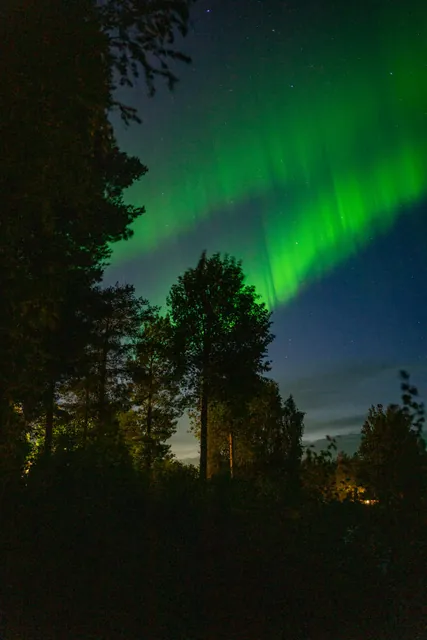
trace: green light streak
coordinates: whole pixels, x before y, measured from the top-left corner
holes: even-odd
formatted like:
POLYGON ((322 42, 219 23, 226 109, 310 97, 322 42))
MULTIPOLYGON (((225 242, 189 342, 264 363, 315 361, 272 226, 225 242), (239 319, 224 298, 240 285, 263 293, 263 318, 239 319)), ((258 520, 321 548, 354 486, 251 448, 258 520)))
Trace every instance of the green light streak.
MULTIPOLYGON (((312 59, 323 61, 321 66, 295 64, 295 79, 279 64, 286 53, 281 46, 271 56, 269 72, 265 73, 255 51, 242 67, 241 80, 227 96, 216 99, 213 86, 209 96, 210 114, 203 127, 203 135, 196 129, 192 140, 190 123, 184 137, 190 140, 185 144, 175 141, 176 151, 170 160, 162 159, 163 168, 151 182, 145 179, 129 193, 133 202, 146 205, 147 215, 136 222, 134 240, 115 247, 114 260, 116 264, 153 251, 167 241, 193 229, 205 218, 230 209, 230 203, 249 203, 253 198, 273 200, 271 194, 277 192, 275 205, 261 212, 264 235, 259 241, 265 252, 244 261, 245 273, 271 307, 288 301, 308 282, 324 274, 379 233, 391 227, 406 206, 418 201, 427 195, 427 90, 426 19, 422 11, 402 20, 400 14, 388 15, 388 22, 381 25, 379 41, 364 49, 360 56, 350 56, 351 63, 336 65, 346 51, 346 35, 325 53, 321 45, 313 48, 312 59), (247 79, 250 68, 253 74, 252 83, 247 79), (293 193, 292 203, 286 196, 293 193), (263 262, 266 249, 268 260, 263 262)), ((244 254, 245 233, 233 253, 238 256, 244 254)))
POLYGON ((341 260, 351 255, 372 236, 374 228, 377 233, 389 229, 399 213, 399 207, 416 200, 420 192, 420 186, 425 180, 425 166, 408 149, 406 157, 402 148, 402 155, 385 159, 379 167, 367 165, 365 172, 359 172, 358 176, 341 174, 335 188, 320 190, 304 210, 296 213, 298 221, 291 233, 285 221, 279 219, 274 223, 266 222, 265 227, 266 244, 270 261, 268 278, 259 271, 253 274, 251 279, 270 305, 288 300, 298 292, 304 282, 317 276, 321 276, 341 260))

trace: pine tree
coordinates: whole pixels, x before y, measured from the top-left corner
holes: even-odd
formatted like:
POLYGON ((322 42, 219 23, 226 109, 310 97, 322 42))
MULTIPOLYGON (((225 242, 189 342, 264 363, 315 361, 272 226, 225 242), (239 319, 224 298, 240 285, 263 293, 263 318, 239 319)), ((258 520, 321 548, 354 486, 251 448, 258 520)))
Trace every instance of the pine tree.
POLYGON ((136 296, 132 285, 116 285, 111 287, 95 289, 88 324, 89 337, 81 360, 74 376, 62 390, 62 402, 64 407, 82 426, 84 443, 88 437, 101 439, 117 428, 117 414, 130 406, 131 376, 129 361, 136 351, 136 346, 141 326, 148 308, 148 303, 143 299, 136 296))
POLYGON ((156 77, 164 76, 172 85, 175 78, 168 64, 173 59, 188 60, 173 45, 175 30, 185 33, 191 0, 162 0, 153 4, 140 1, 109 0, 105 2, 48 0, 42 3, 32 0, 5 0, 0 7, 0 38, 2 42, 0 102, 0 136, 2 143, 0 166, 0 191, 3 196, 0 241, 0 427, 12 418, 15 404, 34 407, 44 403, 48 449, 57 388, 70 365, 68 357, 58 359, 55 351, 68 326, 68 292, 74 291, 76 304, 100 279, 113 243, 131 236, 130 224, 144 209, 125 204, 123 191, 144 175, 146 169, 139 159, 127 156, 118 147, 109 118, 112 109, 118 107, 127 123, 138 115, 115 99, 116 84, 129 83, 142 69, 150 92, 154 89, 156 77))
POLYGON ((157 308, 150 308, 145 315, 135 349, 135 357, 130 364, 131 381, 130 410, 121 415, 120 422, 127 442, 131 444, 134 457, 142 467, 150 469, 154 463, 170 456, 170 446, 166 441, 175 433, 177 421, 182 412, 182 402, 180 394, 179 382, 173 368, 171 349, 171 329, 169 319, 160 316, 157 308))

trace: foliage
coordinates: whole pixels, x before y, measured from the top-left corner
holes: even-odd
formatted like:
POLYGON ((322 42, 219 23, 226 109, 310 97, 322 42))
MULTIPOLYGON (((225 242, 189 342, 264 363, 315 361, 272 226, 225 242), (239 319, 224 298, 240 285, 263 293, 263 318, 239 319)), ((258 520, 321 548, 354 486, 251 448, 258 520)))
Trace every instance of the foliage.
POLYGON ((424 488, 425 464, 425 452, 421 449, 417 431, 413 430, 411 419, 407 412, 400 407, 391 405, 385 409, 381 404, 371 408, 366 421, 362 428, 362 438, 359 451, 361 466, 362 480, 371 496, 387 504, 400 500, 417 499, 421 496, 424 488))
POLYGON ((304 419, 305 413, 299 410, 296 405, 293 397, 291 394, 283 405, 281 422, 282 424, 282 432, 283 444, 279 451, 282 450, 285 455, 284 459, 287 476, 288 489, 291 496, 297 499, 300 488, 301 463, 303 452, 302 441, 304 430, 304 419))
POLYGON ((422 431, 423 425, 425 421, 425 408, 424 403, 419 401, 418 394, 418 389, 410 383, 410 377, 408 373, 402 370, 400 374, 402 397, 402 410, 409 418, 411 425, 411 429, 416 435, 419 441, 420 447, 424 448, 424 443, 422 431))
POLYGON ((246 473, 260 474, 274 478, 285 488, 289 496, 295 496, 299 493, 300 477, 300 468, 303 451, 302 444, 304 413, 298 410, 291 394, 283 403, 277 383, 267 378, 261 378, 257 393, 249 400, 245 431, 237 432, 237 443, 242 439, 243 453, 240 464, 246 473))
POLYGON ((92 305, 88 319, 88 338, 80 368, 77 369, 75 375, 63 389, 63 407, 82 422, 84 433, 83 438, 87 439, 89 427, 93 426, 97 435, 101 436, 113 421, 117 413, 130 405, 130 390, 129 386, 131 379, 129 364, 135 350, 141 324, 148 309, 148 304, 145 299, 136 297, 133 285, 117 285, 102 289, 98 288, 93 291, 92 305))
POLYGON ((179 382, 173 368, 171 348, 171 329, 169 319, 159 315, 159 310, 151 307, 144 317, 135 347, 135 357, 130 364, 131 385, 130 398, 131 407, 128 412, 121 414, 120 422, 125 438, 130 444, 134 458, 140 465, 150 467, 155 461, 170 457, 170 445, 165 443, 176 430, 177 420, 182 412, 179 382))
POLYGON ((231 257, 215 254, 209 258, 203 253, 197 266, 186 271, 172 287, 167 302, 174 333, 176 364, 181 373, 188 406, 200 410, 200 470, 202 478, 206 478, 208 453, 208 408, 211 401, 226 401, 230 398, 239 399, 244 408, 244 394, 261 373, 269 369, 269 365, 266 359, 268 346, 273 338, 270 332, 270 314, 264 304, 260 303, 253 287, 245 283, 241 263, 231 257))
POLYGON ((137 119, 135 112, 115 100, 116 83, 125 82, 142 67, 151 93, 154 88, 154 78, 160 75, 172 82, 175 77, 168 65, 171 60, 187 59, 172 46, 175 29, 185 33, 191 1, 182 0, 150 2, 111 0, 106 2, 49 0, 41 4, 32 0, 4 1, 0 9, 0 35, 3 45, 0 67, 0 74, 4 81, 0 89, 0 134, 3 150, 0 169, 0 190, 3 195, 0 252, 0 283, 2 314, 0 321, 0 424, 13 420, 13 405, 23 405, 30 421, 43 412, 46 416, 46 448, 50 450, 53 430, 53 413, 59 386, 74 367, 77 346, 68 338, 79 333, 79 313, 85 314, 85 303, 94 284, 99 282, 113 243, 131 236, 131 223, 145 210, 125 203, 124 191, 144 175, 147 169, 138 158, 130 157, 119 149, 109 119, 110 110, 118 105, 125 120, 137 119), (159 68, 151 63, 159 60, 159 68))
POLYGON ((336 484, 335 480, 336 464, 333 458, 333 452, 336 451, 336 442, 332 437, 326 436, 329 443, 326 450, 316 452, 313 446, 308 446, 305 450, 305 457, 302 462, 302 483, 303 491, 310 500, 323 503, 336 499, 336 484))
MULTIPOLYGON (((165 79, 170 89, 173 89, 178 79, 169 63, 176 61, 190 63, 190 58, 174 47, 176 32, 185 37, 188 29, 189 11, 194 0, 159 0, 148 2, 141 0, 133 0, 129 3, 122 0, 106 0, 98 5, 99 16, 103 32, 108 35, 111 67, 114 71, 119 84, 132 87, 142 71, 150 95, 154 94, 156 76, 165 79)), ((112 105, 118 107, 123 118, 126 122, 139 119, 135 110, 114 100, 112 105)))
POLYGON ((14 484, 19 481, 25 467, 27 457, 30 452, 30 446, 26 436, 26 425, 22 411, 19 407, 14 407, 11 412, 12 418, 4 425, 0 432, 0 506, 2 501, 4 494, 9 488, 9 486, 14 484))
POLYGON ((357 454, 350 456, 342 452, 340 452, 337 457, 336 470, 336 495, 338 499, 342 501, 347 500, 353 500, 364 499, 365 488, 360 485, 360 462, 357 454))
POLYGON ((272 470, 280 456, 280 449, 284 443, 281 437, 282 401, 277 383, 268 378, 259 378, 259 383, 253 396, 249 399, 247 415, 247 430, 246 434, 247 447, 250 453, 246 462, 248 467, 252 466, 253 470, 267 473, 272 470))

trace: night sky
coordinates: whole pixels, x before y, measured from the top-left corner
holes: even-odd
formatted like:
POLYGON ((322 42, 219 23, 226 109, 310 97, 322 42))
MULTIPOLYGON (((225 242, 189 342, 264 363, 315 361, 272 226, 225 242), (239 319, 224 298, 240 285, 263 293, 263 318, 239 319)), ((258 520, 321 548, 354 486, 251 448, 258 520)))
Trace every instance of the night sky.
MULTIPOLYGON (((129 202, 146 205, 147 213, 135 223, 133 240, 116 246, 106 282, 130 282, 153 303, 164 305, 167 292, 180 273, 197 262, 202 250, 228 252, 243 260, 244 272, 274 313, 273 376, 280 384, 283 395, 293 393, 300 408, 306 412, 306 438, 359 431, 370 404, 399 402, 398 370, 405 367, 427 400, 427 8, 425 0, 373 0, 361 4, 341 1, 199 0, 194 9, 191 31, 181 48, 193 57, 192 66, 175 68, 181 80, 172 95, 162 86, 150 100, 142 80, 133 92, 120 97, 138 108, 144 123, 126 128, 114 120, 121 146, 147 164, 150 172, 128 192, 129 202)), ((198 446, 183 420, 173 442, 179 457, 196 456, 198 446)))

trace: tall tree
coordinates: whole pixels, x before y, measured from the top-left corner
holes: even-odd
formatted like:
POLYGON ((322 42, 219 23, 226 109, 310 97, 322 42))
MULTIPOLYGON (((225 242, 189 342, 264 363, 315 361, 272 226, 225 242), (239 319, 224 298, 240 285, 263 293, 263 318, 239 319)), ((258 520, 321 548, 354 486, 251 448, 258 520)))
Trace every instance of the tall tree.
MULTIPOLYGON (((235 412, 231 405, 231 398, 227 403, 222 401, 216 400, 210 401, 208 408, 209 423, 208 444, 207 467, 207 476, 210 477, 226 473, 233 475, 236 467, 236 459, 237 455, 236 446, 236 433, 238 421, 235 417, 235 412)), ((200 428, 200 407, 193 409, 189 411, 191 430, 200 442, 201 429, 200 428)), ((237 443, 241 444, 241 439, 239 438, 237 443)), ((239 416, 241 410, 239 405, 239 416)), ((237 451, 240 453, 240 446, 237 451)))
POLYGON ((300 468, 303 450, 302 445, 302 439, 304 427, 304 413, 297 408, 292 395, 283 403, 277 383, 269 379, 262 379, 258 394, 254 396, 249 405, 249 419, 253 456, 253 466, 262 473, 281 477, 285 480, 291 494, 296 494, 299 488, 300 468))
POLYGON ((247 418, 243 423, 238 437, 241 453, 240 465, 257 473, 265 474, 277 467, 276 460, 279 456, 278 448, 283 449, 284 443, 281 431, 282 421, 282 400, 278 385, 273 379, 259 377, 255 392, 248 400, 247 411, 247 418))
POLYGON ((83 424, 84 438, 86 441, 89 424, 93 427, 94 435, 101 438, 114 425, 118 412, 130 404, 130 392, 131 374, 129 370, 129 359, 134 355, 141 325, 147 312, 148 304, 145 300, 136 296, 132 285, 117 285, 103 289, 99 288, 94 290, 93 303, 90 320, 90 334, 81 363, 69 385, 63 389, 63 406, 83 424))
POLYGON ((171 331, 169 319, 160 316, 157 307, 148 310, 141 327, 140 335, 136 344, 135 357, 130 364, 131 381, 130 410, 121 416, 121 425, 127 440, 131 444, 134 457, 143 466, 150 470, 153 463, 164 458, 170 454, 170 446, 166 441, 175 433, 177 421, 182 412, 179 383, 173 367, 171 349, 171 331))
POLYGON ((303 451, 302 441, 304 430, 304 421, 305 413, 299 410, 296 405, 292 393, 285 402, 283 406, 282 419, 286 456, 286 468, 288 487, 292 495, 297 495, 300 488, 300 483, 301 463, 303 451))
POLYGON ((9 365, 0 365, 0 425, 12 415, 16 403, 26 402, 34 393, 30 382, 37 377, 32 364, 40 359, 49 364, 49 370, 41 375, 47 414, 51 414, 58 372, 50 366, 55 345, 66 315, 66 291, 78 282, 82 288, 98 281, 110 253, 110 244, 131 236, 130 224, 144 209, 124 204, 123 191, 145 173, 146 169, 138 159, 129 157, 119 150, 108 116, 111 109, 118 105, 125 120, 137 119, 135 112, 115 101, 116 84, 128 83, 143 68, 150 92, 156 76, 165 76, 171 83, 175 77, 169 67, 170 59, 186 59, 173 46, 175 29, 185 32, 191 0, 163 0, 153 3, 120 0, 64 2, 60 0, 48 0, 40 4, 34 0, 5 0, 0 7, 0 37, 3 44, 0 60, 0 136, 3 144, 0 165, 0 192, 2 196, 2 211, 0 249, 0 290, 2 313, 0 320, 0 361, 9 365), (86 283, 79 277, 83 270, 87 274, 86 283))
POLYGON ((2 358, 10 356, 11 369, 8 373, 0 368, 0 393, 4 404, 26 401, 27 389, 34 379, 43 380, 46 413, 51 414, 57 368, 52 366, 59 335, 67 319, 67 292, 91 285, 99 278, 102 264, 108 255, 108 243, 126 237, 128 225, 140 211, 125 206, 121 200, 121 186, 129 184, 145 170, 139 161, 126 160, 117 149, 107 116, 110 71, 105 61, 109 43, 100 31, 91 2, 62 3, 51 0, 42 4, 31 2, 3 3, 1 25, 4 48, 0 63, 0 75, 6 79, 0 90, 0 133, 4 147, 1 163, 0 190, 4 195, 0 249, 0 289, 2 294, 1 343, 2 358), (47 371, 34 371, 34 362, 47 364, 47 371))
POLYGON ((208 438, 208 408, 211 401, 222 400, 234 395, 262 372, 268 370, 267 349, 272 340, 270 314, 264 304, 260 302, 253 286, 245 284, 241 262, 227 255, 222 258, 219 253, 208 258, 204 252, 195 268, 188 269, 172 287, 167 301, 174 333, 176 359, 182 373, 189 406, 200 409, 200 473, 202 480, 207 478, 208 438))

